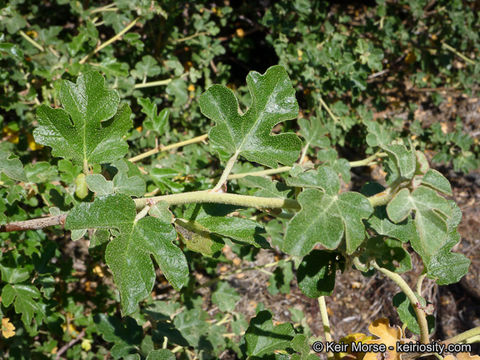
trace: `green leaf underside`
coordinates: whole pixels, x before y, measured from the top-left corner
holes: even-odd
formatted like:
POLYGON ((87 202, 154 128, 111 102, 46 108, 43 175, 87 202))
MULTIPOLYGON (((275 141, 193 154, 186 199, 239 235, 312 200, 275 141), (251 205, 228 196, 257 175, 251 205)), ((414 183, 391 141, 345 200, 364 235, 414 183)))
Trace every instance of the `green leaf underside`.
POLYGON ((368 263, 370 259, 375 260, 379 266, 386 268, 391 271, 402 273, 411 270, 412 267, 411 258, 409 254, 402 246, 401 242, 395 239, 384 238, 380 236, 376 237, 372 237, 368 239, 365 245, 365 250, 361 255, 359 260, 363 263, 368 263))
POLYGON ((423 259, 427 259, 444 245, 447 239, 447 219, 452 215, 452 209, 448 201, 439 195, 433 190, 424 186, 420 186, 411 193, 408 189, 403 189, 399 191, 387 206, 387 213, 389 217, 393 222, 397 223, 406 219, 412 211, 415 211, 415 224, 418 236, 411 239, 411 243, 415 250, 423 259))
POLYGON ((395 145, 382 146, 383 150, 389 154, 389 156, 393 158, 396 165, 398 169, 400 176, 404 179, 411 179, 415 173, 416 167, 416 159, 415 152, 407 149, 404 145, 394 144, 395 145))
POLYGON ((17 158, 11 158, 10 159, 11 155, 6 149, 0 148, 0 175, 3 171, 3 173, 10 178, 19 181, 27 181, 27 178, 25 174, 21 160, 17 158))
POLYGON ((452 195, 452 191, 451 186, 448 180, 438 171, 433 169, 429 169, 423 177, 422 180, 422 184, 430 187, 440 192, 444 193, 448 195, 452 195))
POLYGON ((394 223, 388 219, 388 217, 385 206, 380 206, 375 208, 373 216, 370 217, 368 221, 369 225, 378 233, 376 234, 387 236, 405 242, 414 241, 414 239, 418 237, 415 226, 414 221, 411 217, 407 217, 404 221, 398 223, 394 223))
POLYGON ((41 105, 37 111, 39 125, 33 132, 36 143, 52 147, 52 155, 69 159, 81 164, 86 163, 90 164, 111 162, 125 155, 128 149, 128 144, 121 138, 133 126, 130 117, 131 111, 128 105, 124 104, 119 107, 119 97, 116 91, 105 89, 103 76, 96 72, 90 72, 79 76, 76 83, 64 81, 60 91, 60 99, 63 105, 63 109, 54 109, 46 105, 41 105))
POLYGON ((250 325, 245 334, 245 338, 247 346, 247 354, 250 356, 260 356, 273 353, 274 350, 281 350, 285 349, 291 345, 291 341, 295 333, 291 324, 289 323, 280 324, 276 326, 273 325, 272 316, 269 311, 260 311, 255 318, 250 321, 250 325))
POLYGON ((276 135, 271 135, 272 128, 277 124, 287 120, 294 119, 298 113, 298 104, 295 97, 295 92, 284 68, 280 66, 273 66, 263 75, 256 72, 250 72, 247 77, 247 83, 252 99, 252 104, 245 114, 239 114, 239 104, 233 92, 225 86, 215 85, 209 88, 200 98, 200 107, 203 114, 214 121, 216 125, 209 131, 209 141, 224 161, 237 153, 250 161, 274 168, 278 163, 290 165, 298 158, 301 147, 301 140, 294 133, 287 133, 276 135))
MULTIPOLYGON (((393 305, 395 306, 399 316, 402 322, 407 326, 409 330, 416 334, 420 334, 420 327, 419 327, 414 309, 410 301, 405 294, 402 292, 396 294, 393 298, 393 305)), ((435 320, 432 315, 427 315, 427 320, 429 332, 430 333, 434 330, 435 320)), ((415 294, 421 306, 426 306, 426 302, 425 299, 417 294, 415 294)))
POLYGON ((321 296, 329 296, 333 291, 335 283, 336 267, 336 254, 332 252, 317 250, 313 250, 311 253, 304 257, 298 269, 297 276, 298 285, 303 294, 311 298, 317 298, 321 296))
POLYGON ((346 240, 346 249, 349 254, 353 253, 365 238, 365 230, 362 220, 369 217, 373 210, 367 198, 359 193, 349 192, 338 194, 340 183, 337 175, 330 167, 322 167, 316 172, 305 172, 298 177, 287 181, 288 185, 307 187, 317 187, 323 190, 313 189, 305 189, 297 199, 301 206, 301 210, 292 218, 288 225, 282 250, 294 256, 304 256, 309 253, 316 244, 320 243, 330 250, 338 247, 344 235, 346 240))
POLYGON ((128 315, 136 310, 138 302, 147 297, 153 288, 155 277, 155 271, 150 257, 152 255, 167 279, 177 291, 188 282, 188 266, 184 254, 177 246, 172 243, 176 238, 176 233, 172 225, 157 218, 149 217, 143 218, 135 223, 135 203, 126 195, 112 195, 104 197, 99 197, 92 203, 82 203, 72 210, 66 220, 66 229, 94 228, 99 229, 115 229, 120 233, 107 246, 105 257, 107 265, 111 268, 117 286, 120 292, 123 312, 128 315))

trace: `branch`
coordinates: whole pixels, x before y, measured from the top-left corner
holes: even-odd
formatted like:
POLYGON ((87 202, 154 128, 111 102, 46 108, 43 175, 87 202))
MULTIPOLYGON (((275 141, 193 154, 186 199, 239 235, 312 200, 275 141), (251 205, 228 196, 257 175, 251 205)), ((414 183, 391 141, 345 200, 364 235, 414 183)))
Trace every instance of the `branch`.
POLYGON ((60 225, 64 226, 67 214, 62 214, 62 215, 40 218, 22 221, 13 222, 6 224, 0 226, 0 232, 24 231, 29 230, 36 230, 51 226, 60 225))
POLYGON ((205 134, 200 136, 187 140, 172 144, 167 146, 163 146, 161 145, 155 148, 144 153, 138 155, 129 159, 129 161, 133 163, 163 151, 166 151, 177 148, 187 145, 195 143, 201 142, 207 139, 208 135, 209 134, 205 134))
POLYGON ((123 29, 120 32, 104 43, 96 47, 91 53, 87 55, 79 61, 80 64, 84 64, 89 58, 90 57, 98 52, 104 48, 117 40, 118 40, 135 25, 140 18, 138 17, 137 17, 123 29))
MULTIPOLYGON (((332 342, 333 340, 331 335, 331 331, 329 321, 328 313, 325 298, 325 296, 320 296, 318 299, 318 303, 319 305, 321 318, 322 320, 325 337, 326 342, 332 342)), ((332 352, 328 352, 327 355, 327 359, 329 360, 334 359, 334 356, 332 352)))
POLYGON ((428 325, 425 312, 420 306, 419 302, 417 297, 413 291, 406 282, 401 276, 391 271, 381 267, 373 260, 372 266, 379 271, 396 283, 405 294, 408 298, 415 312, 418 324, 420 328, 420 332, 421 342, 425 344, 429 342, 429 338, 428 325))

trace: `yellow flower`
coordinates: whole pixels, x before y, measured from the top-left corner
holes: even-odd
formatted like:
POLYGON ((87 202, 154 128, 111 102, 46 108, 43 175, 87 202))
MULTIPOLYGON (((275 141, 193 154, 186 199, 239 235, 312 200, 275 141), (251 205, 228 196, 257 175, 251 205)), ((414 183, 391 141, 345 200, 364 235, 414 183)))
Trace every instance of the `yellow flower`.
POLYGON ((190 84, 187 89, 189 89, 187 90, 191 92, 195 91, 195 86, 192 84, 190 84))
POLYGON ((91 344, 92 341, 88 339, 83 339, 81 344, 81 348, 85 351, 87 352, 91 350, 92 347, 91 344))
POLYGON ((27 138, 28 146, 30 149, 30 150, 35 151, 43 148, 43 145, 39 144, 36 143, 31 133, 27 134, 27 138))
POLYGON ((12 143, 17 144, 18 144, 19 140, 19 131, 16 131, 7 126, 5 126, 2 131, 3 135, 7 138, 6 140, 12 143))
POLYGON ((104 273, 102 269, 99 265, 96 265, 93 269, 93 273, 100 277, 104 277, 104 273))
POLYGON ((2 336, 5 338, 9 338, 14 336, 15 334, 15 326, 11 323, 9 318, 4 317, 3 319, 2 317, 2 336))
POLYGON ((242 28, 238 28, 237 27, 236 32, 237 37, 242 38, 245 36, 245 33, 243 29, 242 28))

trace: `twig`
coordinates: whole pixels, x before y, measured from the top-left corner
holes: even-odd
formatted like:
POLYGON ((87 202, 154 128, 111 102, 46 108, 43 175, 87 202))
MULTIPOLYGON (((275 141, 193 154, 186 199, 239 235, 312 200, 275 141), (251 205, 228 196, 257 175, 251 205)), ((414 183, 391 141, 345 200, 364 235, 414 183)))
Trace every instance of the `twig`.
POLYGON ((67 343, 60 348, 56 355, 56 360, 59 360, 61 356, 62 355, 70 348, 77 343, 82 340, 82 339, 86 334, 85 329, 83 329, 78 336, 67 343))
POLYGON ((90 57, 111 44, 117 40, 118 40, 135 25, 140 18, 141 17, 137 17, 122 30, 120 32, 104 43, 96 47, 91 53, 87 55, 79 61, 80 64, 84 64, 88 59, 90 57))
POLYGON ((227 162, 224 170, 219 180, 215 186, 211 191, 215 192, 221 189, 224 184, 225 184, 232 169, 239 155, 239 151, 237 150, 234 154, 227 162))
POLYGON ((36 230, 51 226, 60 225, 64 226, 67 215, 63 213, 62 215, 40 218, 22 221, 18 221, 5 224, 0 226, 0 232, 24 231, 27 230, 36 230))
POLYGON ((421 342, 425 344, 429 342, 429 337, 428 326, 425 312, 420 306, 418 299, 415 294, 406 282, 400 275, 393 272, 387 269, 381 267, 374 261, 370 264, 377 270, 381 272, 386 276, 396 283, 405 294, 408 298, 415 312, 418 324, 420 328, 420 332, 421 342))
POLYGON ((30 37, 24 32, 21 29, 19 32, 21 36, 35 47, 38 49, 42 52, 44 52, 44 48, 34 40, 30 37))
POLYGON ((475 65, 475 61, 471 59, 464 55, 448 44, 442 41, 442 47, 452 52, 464 60, 468 63, 472 65, 475 65))
POLYGON ((263 176, 272 175, 288 171, 293 167, 288 166, 284 166, 274 169, 270 169, 258 171, 246 172, 247 173, 230 174, 227 179, 230 180, 243 178, 249 176, 263 176))
POLYGON ((144 153, 138 155, 129 159, 129 161, 133 163, 158 153, 162 151, 166 151, 177 148, 187 145, 196 143, 201 142, 207 139, 208 135, 209 134, 206 134, 187 140, 165 146, 161 145, 155 148, 144 153))

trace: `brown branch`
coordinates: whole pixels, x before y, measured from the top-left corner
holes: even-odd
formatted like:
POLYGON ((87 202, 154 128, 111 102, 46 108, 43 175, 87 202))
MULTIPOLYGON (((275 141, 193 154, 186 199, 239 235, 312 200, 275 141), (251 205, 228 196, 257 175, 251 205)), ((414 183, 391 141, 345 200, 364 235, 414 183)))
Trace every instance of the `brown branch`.
POLYGON ((67 214, 62 214, 62 215, 40 218, 22 221, 13 222, 6 224, 0 226, 0 232, 24 231, 27 230, 36 230, 51 226, 60 225, 64 226, 67 214))
POLYGON ((79 335, 74 339, 73 339, 60 348, 56 355, 56 360, 59 360, 64 353, 70 348, 77 343, 82 340, 82 339, 86 334, 85 329, 83 329, 79 335))

